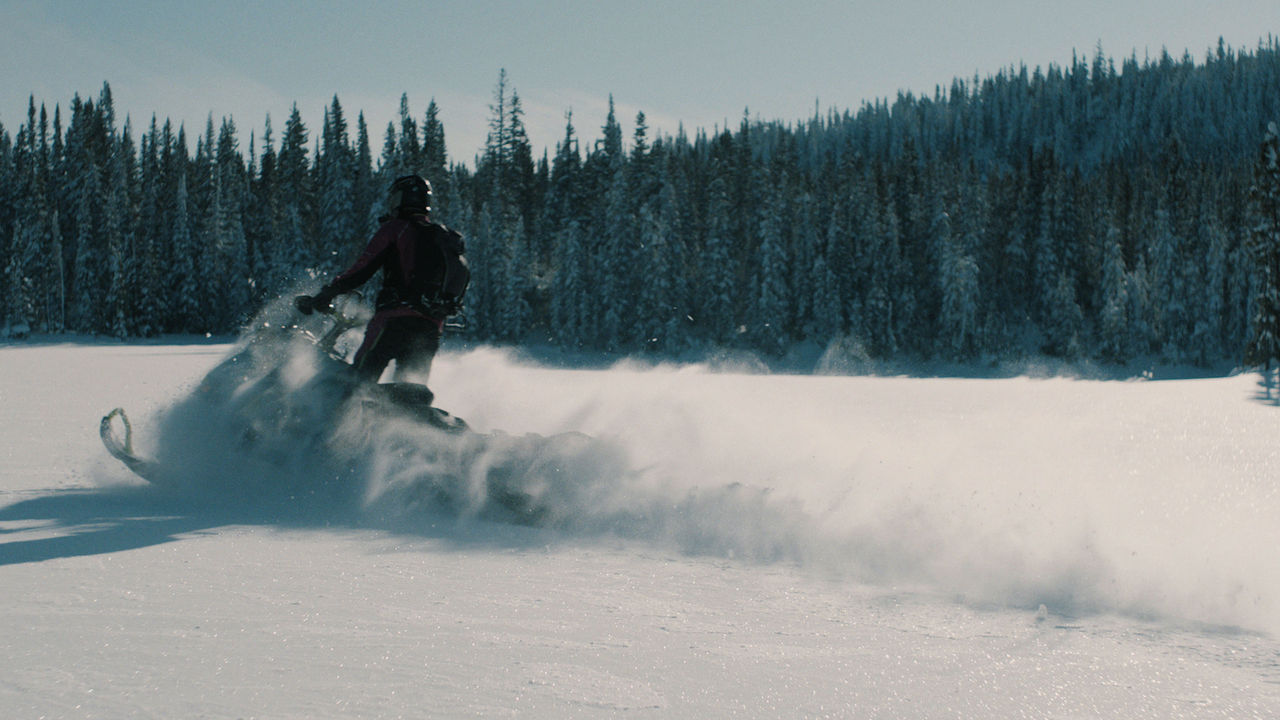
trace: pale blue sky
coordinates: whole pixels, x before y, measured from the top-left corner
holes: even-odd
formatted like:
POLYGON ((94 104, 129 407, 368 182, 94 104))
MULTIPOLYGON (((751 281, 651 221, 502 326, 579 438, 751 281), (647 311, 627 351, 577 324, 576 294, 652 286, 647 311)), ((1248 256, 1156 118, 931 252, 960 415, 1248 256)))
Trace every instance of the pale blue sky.
POLYGON ((610 93, 629 137, 637 109, 645 112, 652 128, 672 134, 681 120, 688 130, 738 124, 745 107, 756 117, 791 121, 813 115, 814 107, 846 109, 905 90, 928 93, 958 77, 987 76, 1011 65, 1067 65, 1074 50, 1090 58, 1099 42, 1110 57, 1157 55, 1162 48, 1202 58, 1221 35, 1232 47, 1252 49, 1269 34, 1280 35, 1280 0, 1075 0, 1050 3, 1010 0, 973 2, 790 0, 779 2, 545 0, 541 2, 273 1, 92 0, 0 1, 0 121, 11 135, 25 119, 28 96, 66 108, 74 93, 96 98, 104 80, 110 81, 119 117, 130 115, 139 131, 155 115, 186 123, 190 135, 202 132, 208 115, 234 117, 246 150, 250 131, 260 134, 268 112, 278 135, 295 100, 314 136, 330 99, 337 93, 352 122, 362 109, 370 126, 375 154, 404 92, 419 122, 431 97, 441 106, 449 153, 469 162, 484 141, 489 106, 500 68, 505 68, 526 109, 529 134, 535 145, 555 147, 570 108, 581 139, 598 138, 610 93))

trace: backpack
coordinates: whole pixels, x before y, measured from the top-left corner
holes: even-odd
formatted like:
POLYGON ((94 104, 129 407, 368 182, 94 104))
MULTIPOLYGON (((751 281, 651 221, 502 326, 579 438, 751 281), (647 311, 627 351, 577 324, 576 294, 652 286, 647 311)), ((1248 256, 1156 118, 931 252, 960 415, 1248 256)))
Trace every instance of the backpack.
POLYGON ((435 233, 439 245, 445 257, 445 273, 439 292, 441 299, 451 304, 454 308, 454 313, 461 309, 463 299, 470 283, 471 275, 465 253, 465 245, 462 234, 439 225, 442 232, 435 233))
POLYGON ((425 232, 423 233, 440 252, 444 260, 444 271, 438 285, 431 283, 422 298, 423 303, 428 309, 446 316, 452 316, 461 311, 464 297, 469 286, 471 275, 465 253, 465 244, 461 234, 442 225, 434 223, 418 224, 425 232))

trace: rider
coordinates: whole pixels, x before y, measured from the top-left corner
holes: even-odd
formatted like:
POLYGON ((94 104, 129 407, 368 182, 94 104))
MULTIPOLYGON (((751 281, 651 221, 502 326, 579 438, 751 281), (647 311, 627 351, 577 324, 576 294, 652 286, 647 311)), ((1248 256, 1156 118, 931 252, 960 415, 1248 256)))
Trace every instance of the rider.
POLYGON ((354 264, 334 278, 315 295, 297 297, 297 308, 306 315, 315 310, 329 313, 333 297, 354 290, 369 280, 379 268, 383 271, 382 287, 376 298, 376 309, 352 364, 364 379, 376 382, 393 358, 396 362, 396 375, 406 371, 423 376, 424 381, 439 345, 445 319, 459 310, 461 295, 468 279, 462 235, 430 220, 432 193, 429 181, 415 174, 396 179, 390 188, 388 204, 392 214, 379 219, 382 224, 354 264))

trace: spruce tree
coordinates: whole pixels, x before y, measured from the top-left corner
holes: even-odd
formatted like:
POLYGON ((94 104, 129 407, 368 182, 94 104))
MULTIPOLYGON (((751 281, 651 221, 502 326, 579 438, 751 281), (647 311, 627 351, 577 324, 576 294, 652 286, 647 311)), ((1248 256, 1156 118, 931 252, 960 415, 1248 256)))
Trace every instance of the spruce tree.
POLYGON ((418 136, 417 125, 411 114, 407 93, 401 95, 399 110, 400 128, 397 149, 397 176, 411 174, 423 174, 424 159, 422 152, 422 146, 418 136))
POLYGON ((1251 364, 1264 366, 1269 372, 1274 362, 1280 362, 1280 130, 1274 121, 1268 125, 1255 167, 1255 180, 1250 192, 1250 207, 1252 224, 1248 237, 1249 247, 1257 278, 1253 301, 1254 311, 1245 360, 1251 364))
POLYGON ((1120 231, 1114 224, 1108 222, 1102 269, 1100 336, 1102 357, 1108 361, 1123 363, 1130 359, 1131 349, 1129 319, 1129 290, 1128 273, 1125 265, 1120 231))
POLYGON ((170 310, 173 321, 171 326, 174 331, 187 333, 197 331, 200 320, 202 301, 200 295, 200 274, 202 270, 202 256, 191 225, 188 185, 186 175, 179 175, 174 204, 174 218, 170 236, 173 264, 168 274, 172 284, 169 293, 171 299, 170 310))
POLYGON ((358 115, 353 186, 353 212, 356 225, 356 235, 363 240, 372 236, 378 225, 377 220, 384 206, 383 193, 384 188, 378 186, 378 179, 373 164, 369 133, 363 112, 358 115))
POLYGON ((1153 244, 1151 249, 1153 280, 1153 308, 1156 312, 1155 318, 1155 329, 1161 339, 1162 351, 1166 359, 1177 362, 1184 360, 1189 348, 1192 323, 1188 303, 1200 299, 1190 297, 1184 268, 1189 264, 1186 242, 1174 232, 1172 214, 1162 207, 1156 211, 1153 244))
POLYGON ((783 205, 785 201, 779 197, 779 193, 769 193, 763 200, 756 228, 759 238, 758 269, 759 283, 754 305, 753 320, 753 333, 756 346, 770 355, 781 355, 786 348, 791 321, 790 302, 793 295, 790 285, 791 269, 787 251, 788 239, 786 235, 787 227, 783 205))
POLYGON ((317 227, 319 235, 319 260, 326 271, 333 271, 351 255, 353 247, 361 245, 365 239, 362 230, 367 209, 356 206, 356 157, 351 147, 344 112, 336 94, 326 111, 322 130, 323 144, 321 152, 316 161, 315 174, 318 188, 317 227))
POLYGON ((127 237, 128 212, 125 187, 125 178, 120 157, 115 155, 107 176, 102 232, 106 251, 106 283, 101 323, 97 329, 119 339, 125 338, 128 334, 128 322, 134 296, 127 237))
POLYGON ((565 136, 559 145, 552 165, 542 231, 552 234, 549 260, 553 275, 550 312, 551 334, 564 347, 580 349, 586 339, 585 332, 588 316, 588 299, 589 265, 582 224, 585 219, 582 208, 584 201, 580 190, 582 165, 571 114, 566 114, 565 136))
POLYGON ((319 252, 313 220, 314 197, 311 179, 311 166, 308 156, 308 132, 295 103, 287 122, 277 158, 277 183, 281 213, 281 235, 275 240, 279 250, 274 254, 275 274, 284 288, 304 278, 306 268, 316 268, 324 259, 319 252))
POLYGON ((101 281, 105 273, 105 261, 98 247, 100 241, 99 228, 95 221, 95 210, 99 184, 97 168, 91 166, 83 170, 81 190, 78 194, 76 210, 76 252, 73 265, 74 309, 74 330, 84 334, 98 332, 102 297, 101 281))
MULTIPOLYGON (((0 123, 0 257, 9 257, 12 253, 11 243, 14 230, 14 212, 18 190, 15 178, 16 173, 11 140, 2 123, 0 123)), ((0 292, 0 318, 4 318, 8 316, 8 302, 7 293, 0 292)), ((6 268, 0 266, 0 273, 4 272, 6 268)))
POLYGON ((582 348, 586 338, 584 333, 589 315, 587 260, 581 225, 577 219, 569 219, 555 236, 553 255, 554 278, 551 302, 551 334, 561 347, 577 350, 582 348))
POLYGON ((733 236, 732 206, 725 177, 718 176, 712 182, 708 192, 707 227, 700 264, 699 300, 694 317, 706 338, 714 344, 726 344, 733 339, 737 325, 735 293, 736 270, 731 247, 733 236))
POLYGON ((54 333, 64 333, 67 326, 66 272, 65 253, 57 209, 54 210, 48 222, 49 248, 47 259, 46 281, 49 301, 48 320, 48 331, 54 333))
MULTIPOLYGON (((439 115, 439 108, 434 98, 429 101, 422 131, 422 174, 431 182, 437 206, 435 210, 438 217, 448 217, 449 209, 445 203, 450 194, 450 179, 448 171, 448 159, 444 126, 439 115)), ((358 166, 365 161, 361 160, 358 166)))
POLYGON ((628 321, 635 317, 634 308, 635 295, 631 292, 634 275, 635 221, 629 200, 628 176, 625 164, 619 161, 604 202, 605 222, 600 249, 597 281, 598 287, 598 306, 601 310, 598 343, 603 349, 613 352, 621 350, 626 342, 632 338, 628 321))
POLYGON ((1225 344, 1224 329, 1226 322, 1228 275, 1228 244, 1227 237, 1213 207, 1206 203, 1200 210, 1199 245, 1203 248, 1204 260, 1202 268, 1196 268, 1194 262, 1188 264, 1190 277, 1201 276, 1196 287, 1201 300, 1191 299, 1194 327, 1190 342, 1190 350, 1193 361, 1204 367, 1218 357, 1225 344))
POLYGON ((645 278, 639 289, 640 295, 637 305, 637 327, 642 349, 650 351, 679 349, 684 342, 680 332, 682 309, 677 287, 677 261, 674 236, 675 206, 674 188, 668 183, 652 198, 640 207, 637 230, 643 255, 640 262, 645 269, 645 278))
POLYGON ((808 297, 807 304, 810 309, 810 321, 805 327, 804 336, 817 342, 824 347, 841 333, 843 321, 841 297, 839 293, 839 281, 831 264, 829 247, 826 234, 822 233, 818 219, 819 211, 815 202, 806 202, 803 206, 805 210, 797 229, 801 236, 801 243, 811 246, 812 261, 808 271, 808 297))
POLYGON ((1046 338, 1045 350, 1052 355, 1069 359, 1077 359, 1084 351, 1084 315, 1078 303, 1074 280, 1065 270, 1060 273, 1048 299, 1050 306, 1045 330, 1046 338))
POLYGON ((35 289, 30 273, 30 266, 34 259, 29 251, 34 239, 39 236, 38 228, 28 227, 29 219, 20 216, 13 224, 13 235, 10 247, 10 254, 6 259, 4 276, 7 290, 7 314, 4 325, 7 334, 17 337, 26 337, 33 329, 35 310, 33 299, 35 289))
MULTIPOLYGON (((955 358, 967 358, 975 352, 978 317, 979 287, 979 268, 973 257, 965 252, 960 243, 951 237, 948 229, 942 238, 944 253, 941 265, 940 287, 942 300, 940 323, 943 334, 941 338, 943 351, 949 356, 955 358)), ((949 229, 950 221, 943 221, 942 225, 949 229)))

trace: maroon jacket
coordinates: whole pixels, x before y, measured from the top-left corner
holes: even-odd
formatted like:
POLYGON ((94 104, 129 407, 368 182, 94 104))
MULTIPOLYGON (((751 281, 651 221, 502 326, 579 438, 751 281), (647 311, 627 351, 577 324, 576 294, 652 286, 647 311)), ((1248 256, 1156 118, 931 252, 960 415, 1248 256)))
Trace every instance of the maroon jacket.
POLYGON ((430 221, 425 213, 387 218, 355 262, 326 286, 323 293, 330 296, 350 292, 367 282, 380 268, 383 272, 383 284, 376 301, 377 314, 391 313, 398 316, 422 316, 442 323, 444 319, 426 305, 438 292, 446 270, 445 261, 436 233, 456 234, 441 225, 430 221))

